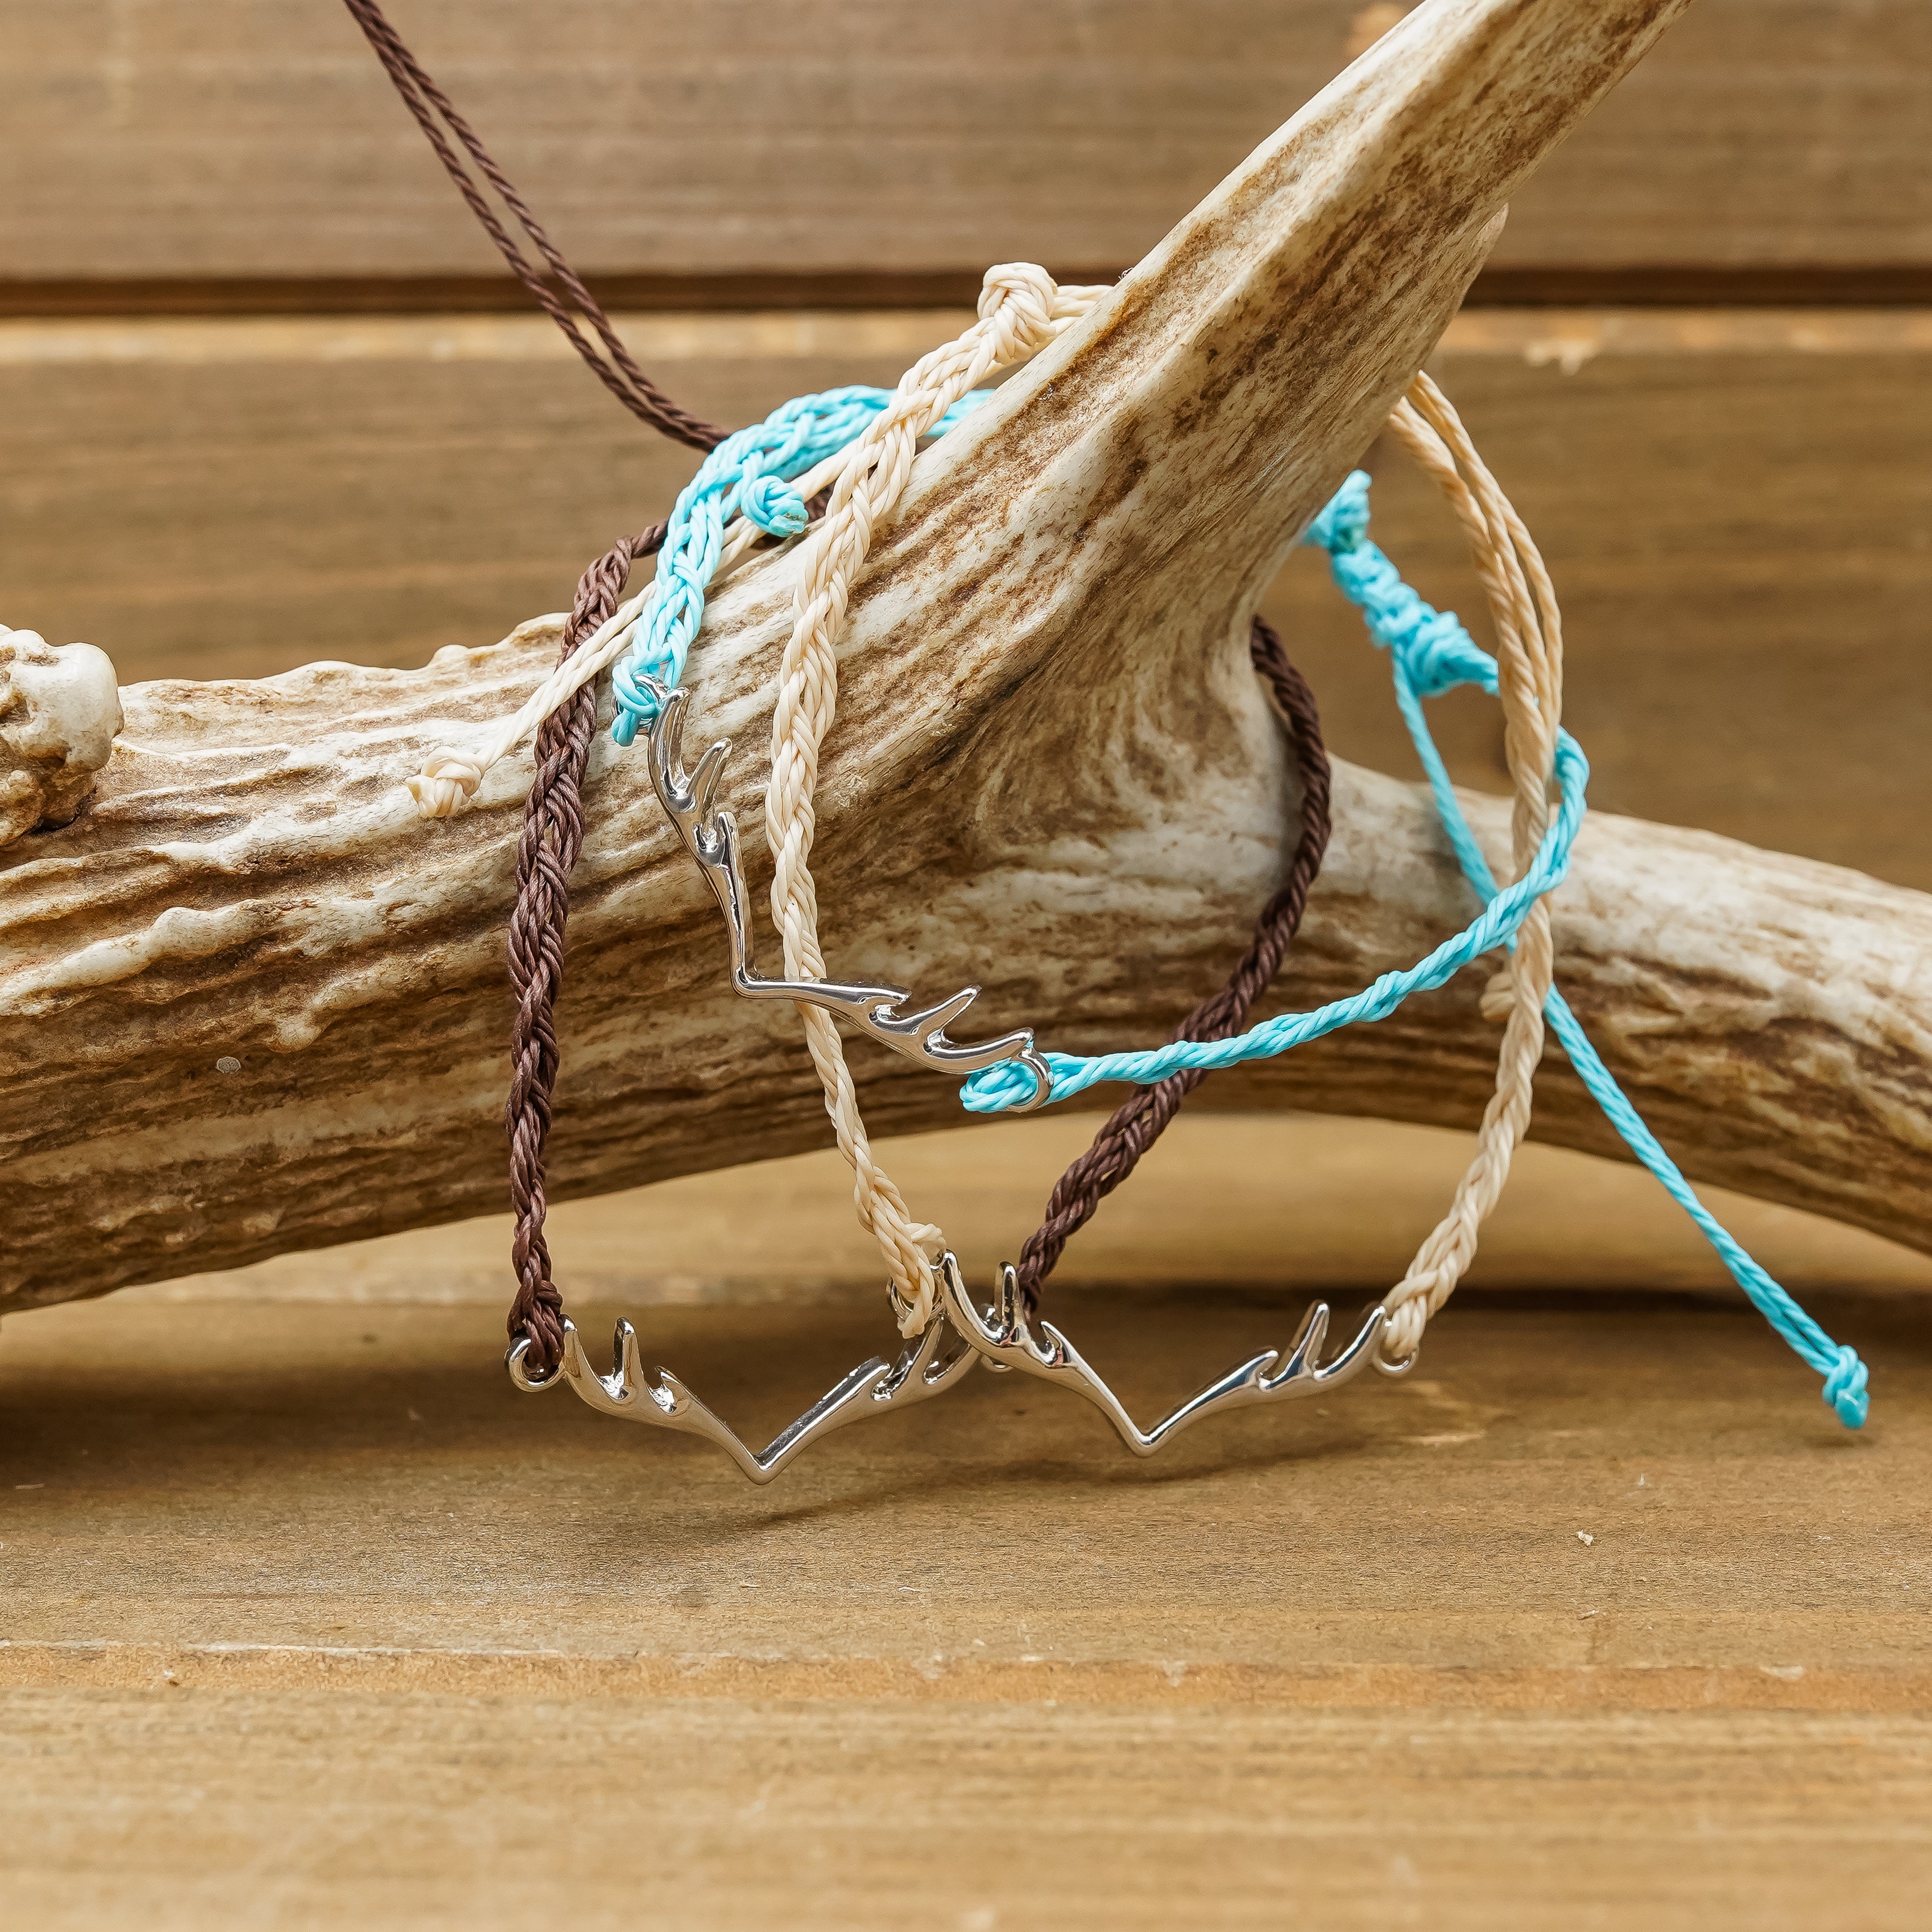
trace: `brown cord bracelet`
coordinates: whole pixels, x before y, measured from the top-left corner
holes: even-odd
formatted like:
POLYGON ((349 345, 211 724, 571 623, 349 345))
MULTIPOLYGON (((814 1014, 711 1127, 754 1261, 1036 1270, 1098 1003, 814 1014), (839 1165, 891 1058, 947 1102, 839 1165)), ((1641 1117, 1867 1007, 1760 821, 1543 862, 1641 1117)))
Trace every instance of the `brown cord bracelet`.
MULTIPOLYGON (((504 1114, 510 1144, 510 1184, 515 1225, 512 1256, 518 1285, 506 1324, 512 1339, 526 1334, 545 1373, 556 1368, 562 1347, 562 1296, 552 1280, 546 1239, 545 1154, 560 1057, 554 1024, 569 907, 569 876, 584 842, 581 785, 596 722, 595 686, 585 688, 543 722, 535 743, 536 772, 526 802, 517 864, 517 896, 508 928, 507 964, 518 1003, 512 1031, 512 1078, 504 1114)), ((661 522, 635 538, 622 540, 586 571, 580 580, 559 655, 563 662, 609 618, 621 600, 632 562, 660 548, 668 527, 661 522)))
MULTIPOLYGON (((526 805, 508 944, 509 971, 518 999, 512 1034, 512 1078, 505 1117, 511 1145, 511 1187, 516 1222, 512 1257, 519 1283, 506 1324, 511 1339, 528 1336, 532 1364, 548 1375, 561 1359, 562 1296, 553 1281, 545 1235, 545 1148, 560 1058, 554 1022, 569 905, 568 876, 584 842, 581 788, 596 719, 595 689, 586 688, 544 724, 536 742, 536 772, 526 805)), ((1237 1032, 1280 964, 1298 926, 1330 835, 1330 774, 1313 695, 1270 627, 1257 616, 1250 631, 1250 661, 1268 686, 1293 737, 1302 784, 1299 838, 1286 880, 1262 911, 1250 946, 1224 987, 1186 1016, 1173 1037, 1214 1040, 1237 1032)), ((1136 1092, 1111 1115, 1088 1150, 1070 1166, 1053 1190, 1042 1224, 1023 1246, 1018 1274, 1030 1308, 1067 1242, 1154 1144, 1205 1073, 1190 1070, 1136 1092)), ((662 525, 619 544, 584 574, 563 639, 560 662, 608 620, 621 598, 632 560, 654 552, 664 539, 662 525)))

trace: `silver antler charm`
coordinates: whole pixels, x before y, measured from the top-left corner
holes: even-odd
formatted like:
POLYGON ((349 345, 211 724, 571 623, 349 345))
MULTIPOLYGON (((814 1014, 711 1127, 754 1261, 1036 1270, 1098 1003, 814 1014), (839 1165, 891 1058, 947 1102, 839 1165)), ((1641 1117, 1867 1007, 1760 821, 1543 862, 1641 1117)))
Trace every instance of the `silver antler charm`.
MULTIPOLYGON (((772 1480, 809 1444, 851 1423, 908 1407, 945 1390, 970 1371, 979 1356, 956 1332, 942 1309, 891 1364, 875 1357, 854 1370, 758 1453, 750 1450, 736 1433, 667 1370, 659 1368, 654 1380, 642 1367, 637 1333, 628 1320, 617 1323, 614 1339, 614 1371, 606 1377, 595 1372, 574 1324, 566 1321, 563 1357, 556 1372, 538 1380, 524 1366, 530 1342, 524 1336, 508 1351, 507 1363, 512 1381, 525 1392, 540 1393, 566 1381, 586 1403, 602 1413, 706 1438, 724 1450, 752 1482, 761 1485, 772 1480)), ((956 1284, 961 1300, 966 1299, 957 1261, 950 1251, 942 1256, 939 1271, 950 1300, 956 1284)))
POLYGON ((1194 1421, 1219 1410, 1298 1399, 1346 1384, 1376 1358, 1387 1313, 1379 1305, 1371 1310, 1358 1334, 1334 1360, 1323 1365, 1316 1360, 1327 1336, 1330 1313, 1327 1304, 1316 1303, 1305 1315, 1286 1359, 1274 1348, 1255 1356, 1207 1385, 1147 1432, 1138 1428, 1112 1390, 1056 1325, 1042 1318, 1030 1322, 1012 1266, 1001 1268, 994 1309, 983 1314, 974 1303, 956 1270, 944 1276, 946 1306, 953 1325, 991 1364, 1018 1370, 1071 1390, 1102 1412, 1133 1454, 1146 1458, 1194 1421))
POLYGON ((727 740, 712 744, 688 775, 682 766, 682 734, 688 694, 653 685, 661 708, 647 734, 649 770, 659 800, 716 897, 728 928, 733 988, 744 998, 808 1002, 831 1011, 885 1046, 931 1069, 962 1076, 1016 1058, 1027 1064, 1036 1080, 1036 1097, 1013 1112, 1025 1112, 1044 1102, 1050 1085, 1050 1070, 1035 1048, 1031 1030, 1021 1030, 985 1042, 961 1045, 948 1039, 944 1028, 965 1012, 980 992, 972 986, 922 1011, 902 1012, 910 992, 890 986, 764 978, 758 975, 734 818, 714 806, 717 784, 731 747, 727 740))

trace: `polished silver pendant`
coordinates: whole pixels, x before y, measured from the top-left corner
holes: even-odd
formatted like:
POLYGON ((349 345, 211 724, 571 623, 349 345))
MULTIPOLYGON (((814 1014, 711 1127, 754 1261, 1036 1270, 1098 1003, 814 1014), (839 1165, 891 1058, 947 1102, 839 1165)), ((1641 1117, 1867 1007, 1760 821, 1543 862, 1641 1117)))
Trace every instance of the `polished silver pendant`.
POLYGON ((1379 1364, 1379 1350, 1388 1314, 1379 1304, 1371 1310, 1356 1336, 1328 1363, 1318 1359, 1327 1337, 1330 1312, 1326 1304, 1317 1303, 1306 1313, 1286 1356, 1272 1348, 1246 1360, 1207 1385, 1147 1431, 1139 1428, 1112 1389, 1054 1323, 1028 1315, 1014 1268, 1001 1269, 994 1307, 983 1312, 976 1306, 956 1268, 944 1276, 946 1307, 954 1327, 991 1366, 1018 1370, 1071 1391, 1101 1411, 1135 1456, 1150 1457, 1174 1436, 1209 1414, 1227 1409, 1300 1399, 1342 1386, 1374 1361, 1399 1374, 1413 1364, 1413 1355, 1398 1366, 1379 1364))
POLYGON ((1015 1058, 1028 1066, 1036 1083, 1034 1098, 1009 1111, 1023 1113, 1044 1103, 1051 1085, 1050 1070, 1035 1047, 1031 1030, 1022 1030, 980 1043, 957 1043, 944 1030, 969 1008, 980 990, 970 986, 930 1007, 911 1012, 901 1010, 911 995, 906 989, 884 985, 764 978, 758 974, 734 818, 714 805, 717 784, 731 747, 727 740, 714 742, 688 775, 682 766, 682 732, 688 694, 644 680, 661 706, 646 738, 649 770, 660 802, 710 886, 724 916, 729 940, 731 982, 736 993, 748 998, 809 1003, 839 1016, 868 1036, 928 1068, 960 1077, 1015 1058))
MULTIPOLYGON (((604 1414, 704 1438, 724 1450, 751 1481, 760 1485, 771 1481, 810 1444, 850 1424, 907 1408, 946 1390, 970 1371, 980 1357, 954 1329, 942 1306, 892 1363, 874 1357, 854 1370, 760 1451, 752 1451, 728 1425, 666 1369, 658 1368, 654 1378, 643 1370, 637 1332, 627 1320, 616 1324, 613 1373, 604 1376, 594 1370, 574 1324, 566 1320, 562 1358, 556 1372, 538 1378, 528 1372, 529 1338, 519 1338, 506 1358, 512 1382, 521 1390, 538 1394, 566 1382, 589 1406, 604 1414)), ((957 1260, 950 1251, 943 1256, 938 1270, 949 1302, 956 1283, 965 1299, 957 1260)))

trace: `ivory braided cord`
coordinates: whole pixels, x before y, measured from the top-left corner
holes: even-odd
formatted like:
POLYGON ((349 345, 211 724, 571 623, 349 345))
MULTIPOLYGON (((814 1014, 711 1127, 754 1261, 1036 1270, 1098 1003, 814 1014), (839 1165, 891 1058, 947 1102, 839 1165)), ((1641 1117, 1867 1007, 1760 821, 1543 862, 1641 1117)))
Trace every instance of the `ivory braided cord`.
MULTIPOLYGON (((868 554, 878 524, 902 495, 922 434, 950 406, 994 371, 1042 350, 1108 291, 1102 287, 1060 288, 1036 265, 1004 263, 986 272, 976 322, 956 340, 922 356, 900 381, 892 402, 845 454, 825 518, 802 540, 792 632, 782 654, 765 820, 775 868, 770 897, 788 976, 822 978, 826 972, 809 856, 815 830, 814 800, 820 748, 836 712, 836 639, 844 622, 852 581, 868 554)), ((937 1227, 913 1220, 897 1187, 874 1158, 836 1024, 821 1009, 800 1004, 798 1009, 839 1148, 854 1171, 855 1210, 884 1257, 902 1333, 911 1335, 930 1322, 935 1290, 932 1250, 942 1239, 937 1227)))
MULTIPOLYGON (((1513 779, 1512 848, 1515 875, 1528 870, 1546 829, 1562 695, 1562 634, 1554 593, 1532 539, 1480 458, 1449 400, 1425 373, 1419 374, 1388 421, 1398 442, 1443 492, 1462 524, 1491 607, 1505 730, 1505 758, 1513 779)), ((1544 1008, 1553 980, 1553 949, 1547 896, 1540 896, 1519 929, 1506 970, 1510 998, 1494 1089, 1478 1130, 1476 1153, 1459 1183, 1448 1212, 1420 1245, 1403 1276, 1383 1299, 1389 1316, 1382 1352, 1392 1362, 1412 1358, 1428 1320, 1447 1300, 1475 1255, 1480 1226, 1498 1200, 1532 1112, 1534 1078, 1544 1050, 1544 1008)))

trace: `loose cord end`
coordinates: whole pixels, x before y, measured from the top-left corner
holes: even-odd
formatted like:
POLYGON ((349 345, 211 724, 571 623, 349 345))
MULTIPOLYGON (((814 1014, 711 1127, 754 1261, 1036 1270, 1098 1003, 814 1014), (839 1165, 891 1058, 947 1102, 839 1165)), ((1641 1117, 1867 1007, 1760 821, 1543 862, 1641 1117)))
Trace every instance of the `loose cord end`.
POLYGON ((1869 1416, 1870 1401, 1868 1389, 1869 1371, 1854 1349, 1847 1345, 1840 1345, 1832 1366, 1826 1375, 1822 1392, 1823 1400, 1833 1408, 1841 1424, 1850 1430, 1862 1430, 1869 1416))
POLYGON ((481 784, 484 770, 472 757, 458 752, 437 751, 426 758, 421 770, 406 782, 419 815, 426 819, 448 819, 466 808, 481 784))

